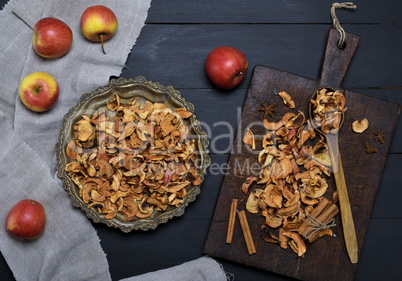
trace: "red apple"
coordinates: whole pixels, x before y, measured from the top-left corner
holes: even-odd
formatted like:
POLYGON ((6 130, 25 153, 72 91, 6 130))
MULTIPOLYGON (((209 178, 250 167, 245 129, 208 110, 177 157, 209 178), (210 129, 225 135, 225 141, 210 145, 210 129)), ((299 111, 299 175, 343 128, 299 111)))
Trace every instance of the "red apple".
POLYGON ((70 28, 67 24, 60 20, 55 18, 48 17, 40 20, 36 23, 34 27, 32 41, 34 50, 41 56, 45 58, 58 58, 66 54, 70 49, 72 44, 73 38, 73 34, 70 28))
POLYGON ((223 47, 218 47, 212 50, 207 57, 205 64, 207 75, 213 84, 222 89, 231 89, 239 85, 246 75, 248 67, 248 62, 244 54, 239 50, 233 47, 227 46, 221 46, 223 47))
POLYGON ((46 222, 46 215, 44 207, 38 202, 34 200, 29 199, 25 199, 16 204, 9 212, 6 221, 6 228, 9 233, 14 236, 27 239, 34 239, 40 236, 43 232, 45 228, 46 222))
POLYGON ((33 111, 38 112, 43 112, 48 110, 53 107, 57 100, 59 96, 59 87, 57 81, 50 75, 44 72, 35 72, 28 75, 24 78, 20 84, 19 89, 19 95, 21 100, 26 107, 33 111))
POLYGON ((117 19, 113 11, 107 7, 100 5, 95 5, 87 8, 82 15, 80 24, 81 30, 84 36, 89 40, 93 42, 101 42, 103 51, 105 54, 103 43, 111 38, 115 33, 117 29, 117 19))

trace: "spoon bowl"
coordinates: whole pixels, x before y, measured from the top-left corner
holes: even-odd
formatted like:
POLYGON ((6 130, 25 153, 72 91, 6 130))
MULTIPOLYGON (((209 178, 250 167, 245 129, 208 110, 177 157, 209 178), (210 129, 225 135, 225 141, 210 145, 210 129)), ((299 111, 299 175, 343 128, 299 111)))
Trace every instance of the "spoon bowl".
POLYGON ((312 125, 316 131, 323 135, 332 134, 337 134, 339 130, 342 126, 344 121, 344 113, 346 109, 344 106, 345 100, 343 94, 329 87, 321 87, 313 93, 312 97, 309 104, 309 114, 310 120, 312 125), (317 102, 317 96, 320 95, 320 98, 317 102))

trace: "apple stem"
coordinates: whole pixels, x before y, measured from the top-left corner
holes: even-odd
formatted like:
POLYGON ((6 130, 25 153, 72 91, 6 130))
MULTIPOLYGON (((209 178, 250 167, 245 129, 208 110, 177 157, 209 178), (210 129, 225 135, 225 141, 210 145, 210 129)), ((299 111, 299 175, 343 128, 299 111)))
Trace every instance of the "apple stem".
POLYGON ((100 35, 102 50, 105 55, 106 53, 104 49, 103 36, 102 32, 100 35))

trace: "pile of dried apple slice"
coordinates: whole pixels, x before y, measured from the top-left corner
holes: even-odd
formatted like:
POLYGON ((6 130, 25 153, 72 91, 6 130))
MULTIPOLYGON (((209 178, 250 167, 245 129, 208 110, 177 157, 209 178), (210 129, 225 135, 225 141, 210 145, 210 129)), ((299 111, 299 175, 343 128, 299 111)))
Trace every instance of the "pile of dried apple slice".
MULTIPOLYGON (((265 218, 265 224, 262 228, 261 237, 268 242, 277 243, 283 248, 290 248, 300 256, 303 256, 306 251, 305 241, 312 237, 306 237, 306 231, 299 230, 302 225, 313 220, 310 215, 316 206, 323 200, 328 188, 326 177, 331 175, 330 171, 331 163, 327 146, 323 137, 315 132, 310 120, 306 120, 305 116, 302 111, 297 110, 289 94, 281 92, 281 97, 285 105, 294 110, 283 115, 279 121, 271 122, 264 118, 263 123, 267 133, 262 137, 262 147, 258 155, 258 162, 261 166, 259 175, 252 175, 247 178, 242 187, 242 192, 248 196, 246 207, 250 213, 261 213, 265 218), (280 229, 277 235, 273 234, 273 229, 280 229), (250 187, 256 181, 256 187, 249 191, 250 187)), ((339 92, 330 97, 324 93, 319 93, 319 101, 312 101, 319 112, 331 112, 332 105, 340 103, 344 111, 344 100, 339 92), (329 103, 324 103, 323 99, 330 99, 329 103)), ((328 122, 328 130, 336 128, 339 120, 324 114, 319 121, 328 122)), ((244 143, 255 149, 256 143, 253 133, 248 129, 243 139, 244 143)), ((324 225, 320 225, 314 233, 315 239, 323 235, 332 235, 332 231, 324 225)))
POLYGON ((183 198, 187 195, 186 187, 190 185, 199 185, 201 181, 196 161, 197 153, 194 142, 188 138, 188 128, 182 120, 188 118, 193 114, 184 107, 173 110, 163 103, 140 102, 134 98, 129 103, 122 103, 117 93, 112 99, 107 102, 107 108, 110 112, 114 112, 116 116, 112 119, 104 112, 99 111, 91 116, 82 115, 80 120, 73 125, 74 137, 67 147, 66 152, 71 161, 64 167, 70 178, 79 188, 79 195, 89 208, 94 208, 107 219, 113 219, 119 212, 129 221, 140 218, 146 218, 156 211, 164 212, 169 206, 178 206, 183 203, 183 198))

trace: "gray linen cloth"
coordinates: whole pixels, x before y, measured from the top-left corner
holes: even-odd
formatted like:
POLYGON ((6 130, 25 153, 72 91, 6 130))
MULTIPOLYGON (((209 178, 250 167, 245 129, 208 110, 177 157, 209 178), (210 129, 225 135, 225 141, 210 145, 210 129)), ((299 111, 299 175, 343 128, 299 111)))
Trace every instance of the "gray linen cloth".
POLYGON ((36 280, 111 280, 106 256, 101 247, 95 230, 78 209, 72 209, 68 194, 62 190, 49 173, 49 168, 39 156, 13 133, 11 126, 4 114, 0 111, 0 142, 2 150, 0 154, 0 199, 1 203, 0 214, 0 250, 17 280, 25 281, 36 280), (45 208, 47 219, 45 230, 41 236, 34 240, 24 240, 13 237, 6 232, 5 221, 9 210, 17 203, 26 198, 38 200, 45 208))
POLYGON ((233 280, 233 275, 224 272, 222 267, 214 260, 209 257, 205 256, 200 258, 193 261, 190 261, 174 267, 153 272, 152 272, 134 277, 123 279, 120 281, 154 281, 158 280, 169 281, 220 281, 233 280))
MULTIPOLYGON (((111 280, 107 259, 95 230, 82 211, 72 207, 68 196, 61 186, 61 182, 55 175, 55 155, 54 148, 64 116, 79 100, 82 94, 107 84, 110 76, 119 76, 129 53, 145 23, 151 0, 82 1, 46 0, 11 0, 0 12, 0 25, 2 29, 0 40, 0 82, 0 190, 0 226, 0 250, 17 280, 111 280), (32 28, 41 17, 56 17, 67 23, 73 31, 73 44, 69 53, 60 59, 50 60, 39 57, 32 48, 32 28), (45 231, 38 239, 27 241, 9 236, 4 226, 8 211, 17 203, 27 197, 41 202, 44 206, 47 214, 47 223, 45 231), (54 108, 47 112, 38 114, 27 110, 20 101, 18 95, 18 85, 25 76, 35 71, 43 71, 49 73, 58 81, 60 88, 60 97, 54 108), (87 7, 96 4, 104 4, 114 11, 118 19, 118 30, 112 40, 105 43, 106 55, 102 53, 99 44, 89 42, 81 34, 79 24, 81 14, 87 7)), ((141 280, 226 280, 226 275, 220 266, 211 258, 202 257, 196 260, 168 269, 149 274, 151 279, 144 279, 145 275, 131 277, 130 281, 141 280)))

